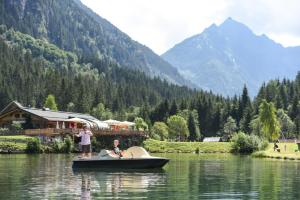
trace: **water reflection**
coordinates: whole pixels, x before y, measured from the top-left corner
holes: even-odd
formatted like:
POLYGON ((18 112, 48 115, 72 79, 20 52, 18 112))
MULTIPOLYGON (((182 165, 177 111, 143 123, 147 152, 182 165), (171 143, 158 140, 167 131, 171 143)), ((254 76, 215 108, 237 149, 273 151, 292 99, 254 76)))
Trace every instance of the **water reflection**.
POLYGON ((73 171, 71 167, 73 155, 0 155, 0 199, 71 199, 141 199, 145 198, 150 199, 178 199, 182 200, 189 199, 300 199, 300 162, 296 161, 284 161, 264 159, 254 159, 250 157, 233 156, 228 154, 220 155, 209 154, 205 155, 179 154, 168 154, 160 156, 170 157, 171 160, 164 170, 156 171, 113 171, 109 170, 105 171, 73 171))
POLYGON ((81 200, 90 200, 91 198, 91 178, 89 174, 83 174, 82 172, 81 177, 82 181, 81 188, 81 200))
POLYGON ((94 171, 78 170, 73 171, 75 177, 80 178, 82 182, 81 193, 81 199, 87 200, 88 199, 92 199, 91 196, 96 197, 110 197, 119 198, 131 196, 132 193, 136 197, 144 198, 146 196, 144 194, 156 188, 156 187, 166 185, 167 176, 165 170, 141 170, 135 171, 131 170, 115 171, 108 170, 104 171, 94 171))

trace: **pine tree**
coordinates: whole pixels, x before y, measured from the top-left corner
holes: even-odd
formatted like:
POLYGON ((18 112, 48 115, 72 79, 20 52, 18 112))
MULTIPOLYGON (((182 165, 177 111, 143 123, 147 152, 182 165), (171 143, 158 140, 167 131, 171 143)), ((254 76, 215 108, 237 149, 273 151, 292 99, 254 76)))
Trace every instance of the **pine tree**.
POLYGON ((191 141, 195 141, 199 140, 200 136, 199 128, 198 130, 197 128, 194 117, 193 117, 192 113, 190 113, 188 119, 188 124, 189 136, 189 140, 191 141))
POLYGON ((245 84, 243 90, 241 98, 241 100, 242 111, 243 113, 246 107, 250 107, 251 105, 250 96, 249 98, 248 90, 245 84))
POLYGON ((173 100, 169 113, 170 116, 175 115, 177 114, 178 110, 177 105, 175 100, 173 100))
POLYGON ((243 117, 240 122, 240 126, 241 132, 242 130, 245 134, 246 133, 250 134, 251 130, 250 121, 251 123, 252 117, 252 116, 250 108, 248 106, 244 112, 243 117))

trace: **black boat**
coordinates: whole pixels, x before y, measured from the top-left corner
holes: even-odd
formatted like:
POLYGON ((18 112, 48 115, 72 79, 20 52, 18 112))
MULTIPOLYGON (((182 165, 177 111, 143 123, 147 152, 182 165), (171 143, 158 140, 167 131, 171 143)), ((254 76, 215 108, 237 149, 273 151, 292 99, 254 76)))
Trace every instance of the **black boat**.
POLYGON ((154 157, 149 155, 147 151, 141 147, 131 147, 125 151, 124 156, 120 158, 107 150, 102 150, 98 156, 94 156, 91 158, 83 158, 85 159, 79 158, 73 160, 73 168, 84 168, 107 169, 150 169, 161 168, 170 161, 169 159, 158 157, 154 157))

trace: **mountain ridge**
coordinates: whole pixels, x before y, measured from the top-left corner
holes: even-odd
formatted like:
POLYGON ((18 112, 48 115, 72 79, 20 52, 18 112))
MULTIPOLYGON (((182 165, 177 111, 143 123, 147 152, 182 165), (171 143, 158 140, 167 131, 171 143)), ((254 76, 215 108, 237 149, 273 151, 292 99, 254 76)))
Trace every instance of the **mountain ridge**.
POLYGON ((259 87, 262 83, 275 78, 292 78, 300 68, 300 63, 296 56, 299 51, 297 47, 284 48, 281 44, 275 42, 263 34, 259 35, 254 34, 252 30, 243 24, 228 17, 223 23, 218 26, 213 24, 207 28, 201 33, 190 37, 177 44, 162 55, 163 58, 177 68, 183 77, 190 80, 199 87, 219 94, 232 96, 241 93, 244 84, 248 85, 251 96, 257 93, 259 87))

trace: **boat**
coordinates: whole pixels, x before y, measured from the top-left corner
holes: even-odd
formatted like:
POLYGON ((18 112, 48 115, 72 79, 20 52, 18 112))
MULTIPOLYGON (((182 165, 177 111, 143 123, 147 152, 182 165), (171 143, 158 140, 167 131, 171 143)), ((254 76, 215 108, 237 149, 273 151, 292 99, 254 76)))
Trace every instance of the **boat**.
POLYGON ((135 146, 127 149, 123 154, 121 158, 117 155, 115 155, 112 151, 108 150, 101 150, 99 154, 90 158, 81 158, 79 157, 73 160, 72 168, 84 168, 107 169, 152 169, 161 168, 170 161, 169 159, 160 157, 156 157, 152 156, 142 147, 135 146))

